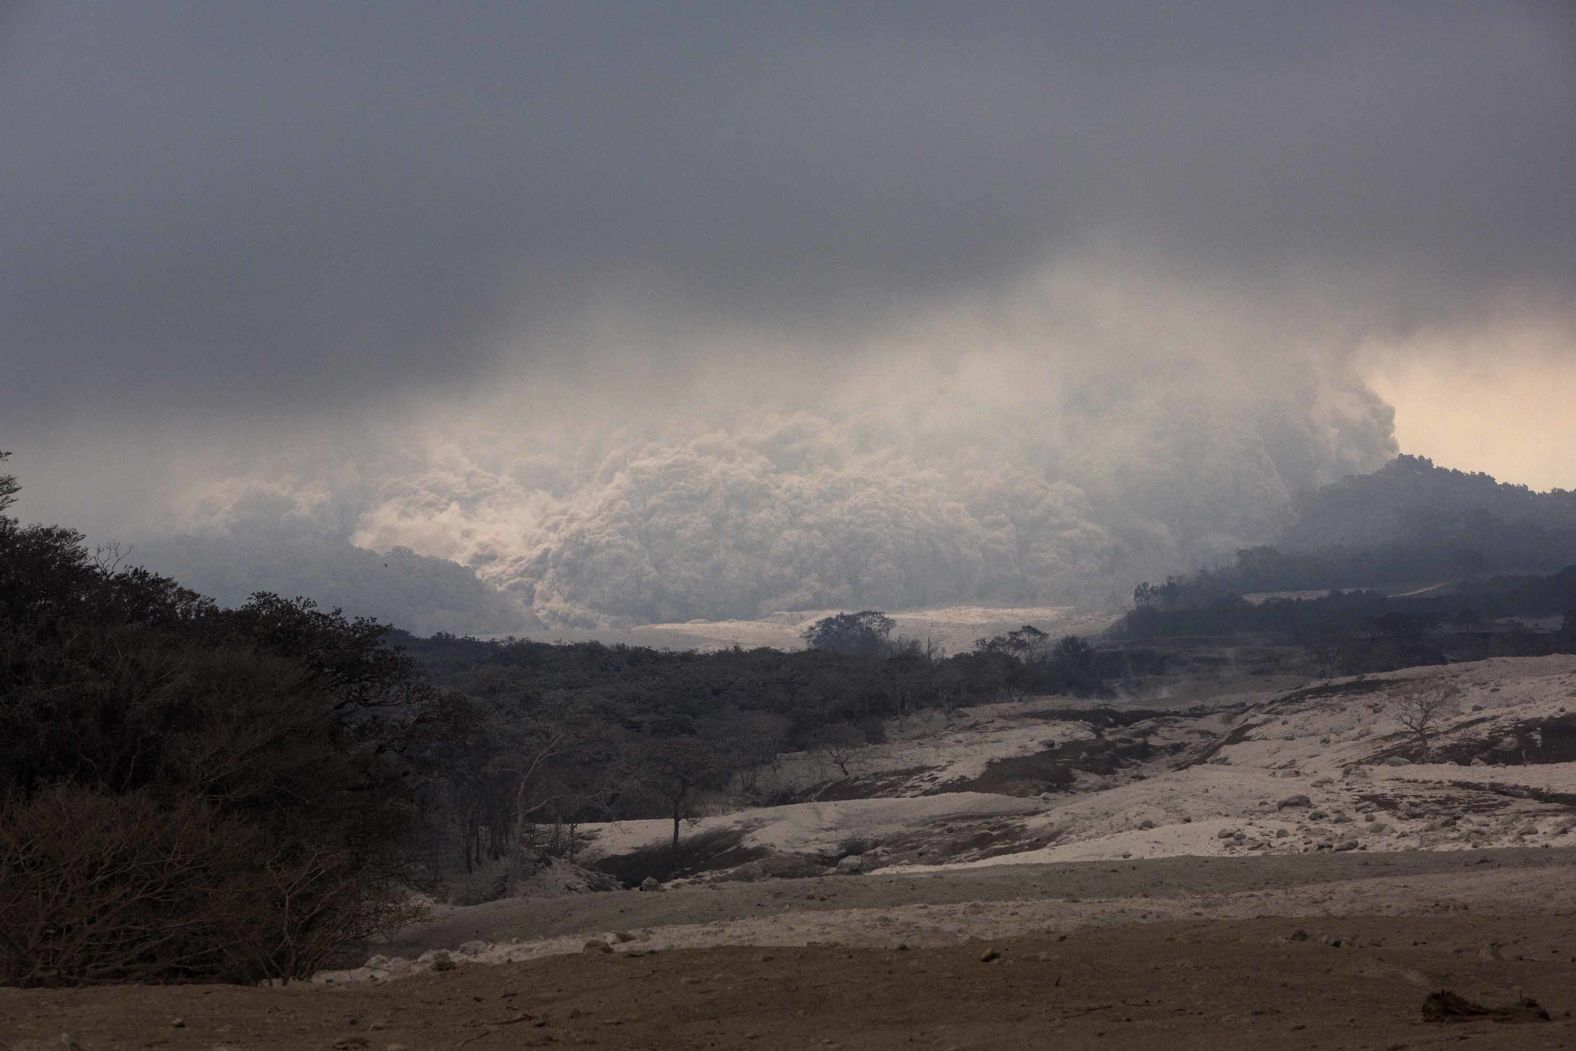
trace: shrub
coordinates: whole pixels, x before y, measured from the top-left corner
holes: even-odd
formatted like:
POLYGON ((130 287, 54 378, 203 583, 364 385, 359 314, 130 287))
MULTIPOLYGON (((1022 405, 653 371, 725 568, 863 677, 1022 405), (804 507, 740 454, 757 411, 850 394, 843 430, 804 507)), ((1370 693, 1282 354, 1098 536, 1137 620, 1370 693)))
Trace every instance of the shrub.
POLYGON ((146 792, 112 796, 76 786, 56 785, 26 799, 6 802, 0 822, 0 980, 7 984, 44 985, 129 981, 249 981, 310 975, 339 946, 403 917, 390 896, 368 893, 367 872, 352 856, 325 851, 297 852, 273 840, 261 829, 189 797, 162 803, 146 792))
POLYGON ((428 684, 407 656, 387 646, 385 627, 297 600, 259 594, 238 610, 224 610, 167 579, 88 553, 79 534, 54 526, 25 526, 4 513, 18 490, 13 478, 0 475, 0 982, 33 984, 135 980, 254 980, 305 976, 337 949, 401 915, 390 898, 424 779, 434 775, 434 746, 464 731, 465 707, 428 684))
POLYGON ((11 984, 50 984, 134 979, 171 980, 200 975, 233 978, 231 953, 244 936, 234 928, 236 914, 247 912, 250 887, 240 886, 241 861, 255 852, 254 838, 243 825, 217 817, 208 806, 189 800, 161 807, 145 794, 110 796, 58 785, 23 801, 8 802, 0 826, 0 978, 11 984))

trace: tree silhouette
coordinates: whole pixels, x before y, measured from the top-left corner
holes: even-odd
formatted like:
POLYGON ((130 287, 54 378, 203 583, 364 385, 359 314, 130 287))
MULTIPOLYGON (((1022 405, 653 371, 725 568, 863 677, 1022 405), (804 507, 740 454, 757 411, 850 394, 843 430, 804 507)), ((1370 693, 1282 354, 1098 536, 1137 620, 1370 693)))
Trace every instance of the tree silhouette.
POLYGON ((802 634, 809 648, 854 656, 874 657, 888 655, 893 645, 891 635, 896 623, 881 611, 867 610, 854 613, 841 613, 819 620, 802 634))

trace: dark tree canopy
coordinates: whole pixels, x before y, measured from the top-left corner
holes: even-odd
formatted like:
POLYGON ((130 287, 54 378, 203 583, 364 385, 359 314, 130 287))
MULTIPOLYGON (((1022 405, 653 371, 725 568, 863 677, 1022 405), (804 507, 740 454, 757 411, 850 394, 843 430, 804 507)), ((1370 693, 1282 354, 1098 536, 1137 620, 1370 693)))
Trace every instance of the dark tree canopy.
POLYGON ((803 637, 810 648, 839 654, 870 657, 886 655, 893 646, 892 633, 896 624, 890 617, 880 611, 866 610, 854 613, 841 613, 819 620, 805 631, 803 637))
MULTIPOLYGON (((401 866, 399 846, 413 820, 431 745, 453 729, 459 701, 431 687, 413 663, 387 645, 385 628, 316 609, 310 602, 261 595, 237 610, 224 610, 170 580, 94 556, 71 530, 0 517, 0 801, 7 810, 0 836, 0 977, 20 981, 298 977, 311 971, 343 941, 366 933, 394 904, 386 894, 401 866), (42 895, 89 870, 99 873, 78 894, 47 897, 59 913, 40 912, 42 895), (118 926, 96 912, 97 896, 140 904, 118 926), (175 902, 206 917, 174 941, 155 932, 162 925, 185 931, 175 902), (118 825, 137 829, 114 848, 95 829, 118 825), (83 930, 91 915, 95 935, 73 941, 62 932, 83 930), (141 882, 152 864, 167 874, 157 885, 141 882)), ((8 476, 0 484, 9 501, 17 490, 8 476)))

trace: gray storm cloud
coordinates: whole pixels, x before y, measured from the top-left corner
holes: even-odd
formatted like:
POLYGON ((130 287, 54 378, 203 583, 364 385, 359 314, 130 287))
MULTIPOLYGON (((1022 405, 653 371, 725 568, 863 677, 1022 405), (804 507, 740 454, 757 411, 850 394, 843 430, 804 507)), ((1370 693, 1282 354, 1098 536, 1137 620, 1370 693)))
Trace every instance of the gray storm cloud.
POLYGON ((281 3, 11 5, 0 23, 0 443, 16 451, 35 516, 66 518, 100 536, 247 535, 276 528, 458 561, 547 616, 569 622, 747 614, 780 606, 1090 599, 1269 534, 1295 492, 1392 454, 1390 415, 1353 373, 1352 347, 1513 313, 1543 317, 1576 286, 1569 172, 1576 169, 1576 37, 1558 5, 973 4, 961 6, 281 3))

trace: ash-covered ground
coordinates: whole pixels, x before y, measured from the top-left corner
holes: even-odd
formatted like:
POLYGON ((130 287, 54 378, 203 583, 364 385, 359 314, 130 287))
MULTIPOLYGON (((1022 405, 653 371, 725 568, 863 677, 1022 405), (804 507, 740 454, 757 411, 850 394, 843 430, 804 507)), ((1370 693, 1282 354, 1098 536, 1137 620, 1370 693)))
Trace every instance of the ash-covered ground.
POLYGON ((1189 1047, 1566 1047, 1576 1035, 1576 656, 1490 660, 1301 685, 1247 679, 1236 689, 1176 689, 1175 698, 1101 702, 1039 697, 893 721, 885 742, 842 755, 789 754, 757 789, 790 801, 717 813, 682 827, 685 877, 626 890, 669 849, 670 822, 628 821, 588 827, 578 862, 547 865, 521 895, 470 906, 435 905, 426 919, 365 948, 365 961, 290 987, 0 991, 0 1018, 8 1047, 493 1048, 546 1045, 648 1048, 981 1047, 1049 1040, 1060 1046, 1189 1047), (1443 989, 1490 1013, 1443 1022, 1424 1010, 1443 989))

